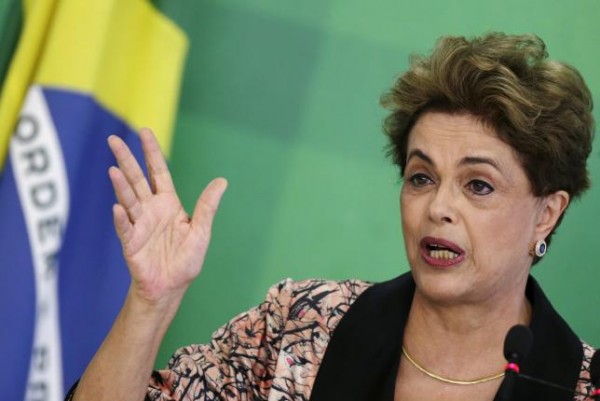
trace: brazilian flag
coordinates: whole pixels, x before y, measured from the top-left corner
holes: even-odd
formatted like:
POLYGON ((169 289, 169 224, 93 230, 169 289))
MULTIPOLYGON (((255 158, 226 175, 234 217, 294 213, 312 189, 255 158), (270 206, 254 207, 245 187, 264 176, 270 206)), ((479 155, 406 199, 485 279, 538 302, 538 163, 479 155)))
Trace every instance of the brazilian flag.
POLYGON ((0 391, 4 400, 61 401, 68 388, 81 374, 108 331, 122 303, 129 284, 129 276, 121 255, 120 245, 112 226, 112 205, 115 201, 106 173, 114 161, 105 142, 109 134, 120 135, 139 157, 142 149, 136 130, 146 125, 155 129, 165 154, 169 150, 187 41, 180 29, 167 19, 148 0, 112 0, 92 1, 70 0, 7 0, 0 7, 0 315, 2 322, 0 329, 0 391))

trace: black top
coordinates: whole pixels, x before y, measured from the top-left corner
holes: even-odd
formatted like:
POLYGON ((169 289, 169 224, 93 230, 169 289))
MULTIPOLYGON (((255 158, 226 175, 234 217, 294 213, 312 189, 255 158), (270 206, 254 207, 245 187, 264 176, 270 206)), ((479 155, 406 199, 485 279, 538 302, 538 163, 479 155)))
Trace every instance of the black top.
MULTIPOLYGON (((342 319, 334 332, 317 375, 310 401, 393 401, 395 381, 400 361, 404 330, 408 317, 415 289, 415 284, 411 274, 407 273, 390 281, 373 285, 360 296, 342 319)), ((579 378, 583 356, 583 347, 581 341, 554 309, 533 277, 529 276, 525 293, 532 306, 532 318, 530 326, 534 340, 529 354, 520 365, 521 373, 575 390, 579 378)), ((548 401, 573 401, 573 394, 519 378, 516 383, 511 401, 543 400, 548 401)))

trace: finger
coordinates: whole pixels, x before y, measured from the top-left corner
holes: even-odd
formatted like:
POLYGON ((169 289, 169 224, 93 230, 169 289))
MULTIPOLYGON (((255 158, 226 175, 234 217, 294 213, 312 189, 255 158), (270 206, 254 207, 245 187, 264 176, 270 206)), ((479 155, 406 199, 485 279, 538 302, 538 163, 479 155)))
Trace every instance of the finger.
POLYGON ((139 164, 129 148, 122 139, 112 134, 108 139, 109 146, 116 159, 118 165, 137 196, 142 201, 148 199, 152 194, 150 187, 139 164))
POLYGON ((120 240, 125 252, 125 250, 130 242, 133 234, 133 226, 128 217, 127 213, 123 207, 123 206, 119 204, 115 204, 113 207, 113 218, 116 232, 120 240))
POLYGON ((152 188, 156 192, 174 192, 175 190, 174 186, 166 161, 155 136, 149 128, 142 128, 140 131, 140 135, 146 163, 148 170, 152 188))
POLYGON ((119 168, 113 166, 109 168, 109 176, 118 202, 124 209, 131 223, 133 223, 139 218, 142 213, 142 208, 140 203, 130 184, 125 177, 123 173, 119 168))
POLYGON ((213 219, 223 194, 227 188, 228 182, 223 178, 216 178, 208 184, 200 196, 196 204, 192 218, 192 225, 199 228, 203 233, 205 235, 209 236, 213 219))

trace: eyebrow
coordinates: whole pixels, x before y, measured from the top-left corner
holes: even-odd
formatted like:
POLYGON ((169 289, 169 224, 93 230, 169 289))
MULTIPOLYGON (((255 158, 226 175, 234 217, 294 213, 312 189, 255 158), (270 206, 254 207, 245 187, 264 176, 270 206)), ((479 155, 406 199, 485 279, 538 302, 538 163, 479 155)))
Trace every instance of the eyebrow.
POLYGON ((435 166, 435 164, 432 159, 419 149, 415 149, 410 152, 409 153, 406 160, 407 165, 411 158, 416 157, 434 166, 435 166))
POLYGON ((466 157, 461 160, 460 165, 470 165, 483 164, 487 164, 493 167, 498 171, 502 171, 494 160, 490 158, 473 156, 468 156, 470 157, 466 157))
MULTIPOLYGON (((473 156, 467 156, 462 159, 459 164, 460 166, 468 165, 487 164, 499 171, 502 172, 497 162, 490 158, 485 157, 473 156)), ((415 149, 408 153, 406 165, 410 160, 411 158, 416 157, 431 165, 435 167, 435 163, 429 156, 419 149, 415 149)))

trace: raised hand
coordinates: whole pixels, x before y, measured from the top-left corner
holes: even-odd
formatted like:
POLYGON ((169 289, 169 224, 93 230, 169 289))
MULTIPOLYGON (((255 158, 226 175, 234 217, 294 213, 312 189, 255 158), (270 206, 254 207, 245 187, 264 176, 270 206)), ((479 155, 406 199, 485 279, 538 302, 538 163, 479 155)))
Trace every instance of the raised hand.
POLYGON ((141 129, 140 135, 149 177, 149 182, 145 177, 140 166, 125 143, 116 136, 109 137, 108 143, 118 163, 118 167, 110 167, 109 174, 118 202, 113 208, 114 223, 123 248, 123 253, 132 277, 132 291, 144 301, 155 303, 181 297, 191 282, 200 272, 210 240, 212 222, 222 195, 227 185, 226 179, 218 178, 209 183, 198 199, 192 217, 188 216, 178 197, 165 161, 155 137, 149 129, 141 129))

